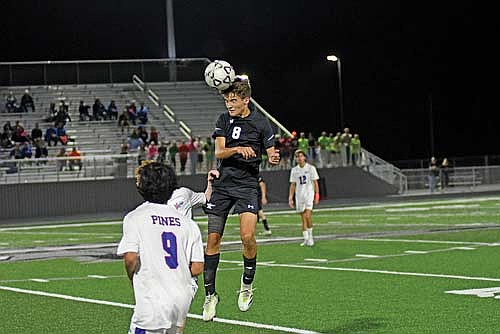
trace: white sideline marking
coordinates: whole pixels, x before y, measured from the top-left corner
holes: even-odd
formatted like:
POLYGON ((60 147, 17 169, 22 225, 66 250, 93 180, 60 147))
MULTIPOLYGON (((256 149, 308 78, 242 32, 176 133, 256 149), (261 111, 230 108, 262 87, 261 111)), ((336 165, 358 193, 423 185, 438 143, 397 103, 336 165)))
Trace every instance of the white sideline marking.
POLYGON ((380 255, 364 254, 355 254, 356 257, 369 258, 378 258, 379 256, 380 255))
MULTIPOLYGON (((447 278, 452 279, 486 281, 500 282, 500 278, 477 277, 473 276, 452 275, 442 274, 414 273, 416 272, 404 272, 381 270, 364 269, 360 268, 336 267, 327 267, 308 265, 284 264, 277 264, 262 264, 262 266, 277 267, 289 268, 310 269, 324 270, 341 271, 353 272, 376 273, 390 275, 410 276, 423 277, 447 278)), ((232 263, 241 263, 241 261, 221 260, 219 262, 232 263)))
POLYGON ((0 256, 0 261, 4 261, 10 259, 10 256, 0 256))
POLYGON ((469 247, 455 247, 452 249, 461 250, 474 250, 477 248, 469 247))
MULTIPOLYGON (((45 292, 41 291, 22 289, 4 286, 0 286, 0 290, 41 296, 88 303, 112 306, 130 309, 134 309, 134 305, 113 302, 72 296, 45 292)), ((242 321, 219 318, 215 317, 213 321, 223 323, 256 328, 260 328, 291 333, 304 334, 320 334, 319 332, 287 327, 264 324, 259 323, 242 321)), ((189 318, 202 319, 201 315, 187 313, 189 318)))
POLYGON ((500 243, 491 243, 477 242, 455 241, 433 240, 411 239, 395 239, 373 238, 354 238, 348 237, 346 238, 338 238, 338 240, 345 240, 364 241, 368 241, 391 242, 396 242, 419 243, 424 243, 447 244, 470 245, 491 246, 500 246, 500 243))
POLYGON ((309 258, 305 258, 304 261, 317 262, 328 262, 328 259, 321 259, 309 258))
POLYGON ((33 240, 33 243, 44 243, 47 241, 43 240, 33 240))
POLYGON ((89 279, 90 278, 105 279, 109 277, 106 276, 98 275, 88 275, 89 279))
POLYGON ((34 279, 30 279, 30 281, 42 283, 46 283, 50 281, 46 279, 42 279, 32 278, 34 279))
POLYGON ((404 253, 413 254, 426 254, 429 252, 425 251, 420 251, 406 250, 408 251, 404 251, 404 253))
POLYGON ((9 244, 10 243, 3 242, 1 244, 0 242, 0 246, 8 246, 9 244))
POLYGON ((88 226, 105 225, 117 225, 122 224, 122 221, 112 221, 108 222, 97 222, 83 223, 65 224, 61 224, 30 226, 15 227, 5 228, 0 228, 0 232, 6 231, 17 230, 21 230, 44 229, 51 229, 63 227, 84 227, 88 226))

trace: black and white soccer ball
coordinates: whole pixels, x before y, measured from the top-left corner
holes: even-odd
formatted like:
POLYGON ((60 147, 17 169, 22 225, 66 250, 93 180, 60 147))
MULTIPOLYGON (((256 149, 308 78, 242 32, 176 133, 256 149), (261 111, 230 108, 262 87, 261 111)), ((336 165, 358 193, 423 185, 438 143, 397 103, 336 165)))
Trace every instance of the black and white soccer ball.
POLYGON ((234 81, 236 76, 235 71, 232 65, 226 61, 222 60, 215 60, 206 66, 204 74, 207 85, 220 91, 227 89, 234 81))

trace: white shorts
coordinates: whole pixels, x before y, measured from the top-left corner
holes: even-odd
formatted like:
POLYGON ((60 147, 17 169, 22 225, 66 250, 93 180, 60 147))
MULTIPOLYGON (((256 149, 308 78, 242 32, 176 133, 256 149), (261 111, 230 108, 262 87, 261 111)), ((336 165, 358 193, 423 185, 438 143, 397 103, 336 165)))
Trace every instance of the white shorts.
POLYGON ((128 334, 176 334, 177 330, 177 326, 173 326, 173 327, 169 329, 151 330, 144 330, 135 326, 136 325, 131 325, 128 334))
POLYGON ((297 213, 301 213, 308 209, 308 210, 312 210, 313 208, 314 198, 314 194, 311 195, 313 196, 307 196, 303 198, 296 198, 296 211, 297 213))

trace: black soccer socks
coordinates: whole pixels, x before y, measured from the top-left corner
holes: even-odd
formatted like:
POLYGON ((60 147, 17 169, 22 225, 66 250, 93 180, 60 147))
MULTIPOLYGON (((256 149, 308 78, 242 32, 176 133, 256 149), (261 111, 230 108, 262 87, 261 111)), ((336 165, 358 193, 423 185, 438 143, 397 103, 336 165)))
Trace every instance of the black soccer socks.
POLYGON ((218 266, 220 257, 220 253, 216 254, 210 255, 205 254, 204 259, 205 260, 204 267, 204 280, 205 294, 210 295, 215 293, 215 285, 216 273, 218 266))
POLYGON ((256 257, 252 258, 253 259, 248 259, 244 256, 243 255, 244 263, 243 284, 250 284, 253 282, 256 270, 256 257))

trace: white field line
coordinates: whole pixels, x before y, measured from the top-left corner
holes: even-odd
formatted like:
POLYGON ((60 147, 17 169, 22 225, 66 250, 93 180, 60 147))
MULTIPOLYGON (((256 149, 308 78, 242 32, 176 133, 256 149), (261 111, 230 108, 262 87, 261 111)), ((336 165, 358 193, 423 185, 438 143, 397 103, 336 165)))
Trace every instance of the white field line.
POLYGON ((426 251, 417 251, 411 250, 407 250, 405 251, 404 252, 404 253, 411 254, 427 254, 430 252, 426 251))
POLYGON ((377 258, 381 257, 379 255, 367 254, 355 254, 356 257, 365 258, 377 258))
MULTIPOLYGON (((22 289, 4 286, 0 286, 0 290, 28 294, 74 301, 118 307, 130 309, 134 309, 134 305, 87 298, 78 297, 41 291, 22 289)), ((213 321, 223 323, 247 327, 258 328, 291 333, 304 334, 320 334, 317 332, 294 328, 279 326, 243 321, 219 318, 215 317, 213 321)), ((202 319, 201 315, 187 313, 189 318, 202 319)))
POLYGON ((414 243, 418 243, 441 244, 446 244, 467 245, 490 246, 500 246, 500 242, 492 243, 479 242, 457 241, 436 240, 408 239, 395 239, 373 238, 362 238, 347 237, 343 238, 337 238, 337 240, 342 240, 363 241, 386 242, 414 243))
MULTIPOLYGON (((274 267, 291 268, 335 271, 355 272, 372 273, 382 274, 389 275, 408 276, 423 277, 442 278, 453 279, 466 280, 483 281, 487 281, 500 282, 500 278, 479 277, 473 276, 452 275, 444 274, 419 273, 413 272, 402 272, 396 271, 378 270, 358 268, 336 267, 328 267, 308 265, 288 264, 280 264, 277 263, 273 264, 264 264, 261 266, 274 267)), ((235 263, 240 261, 225 261, 221 260, 221 262, 231 263, 235 263)))

